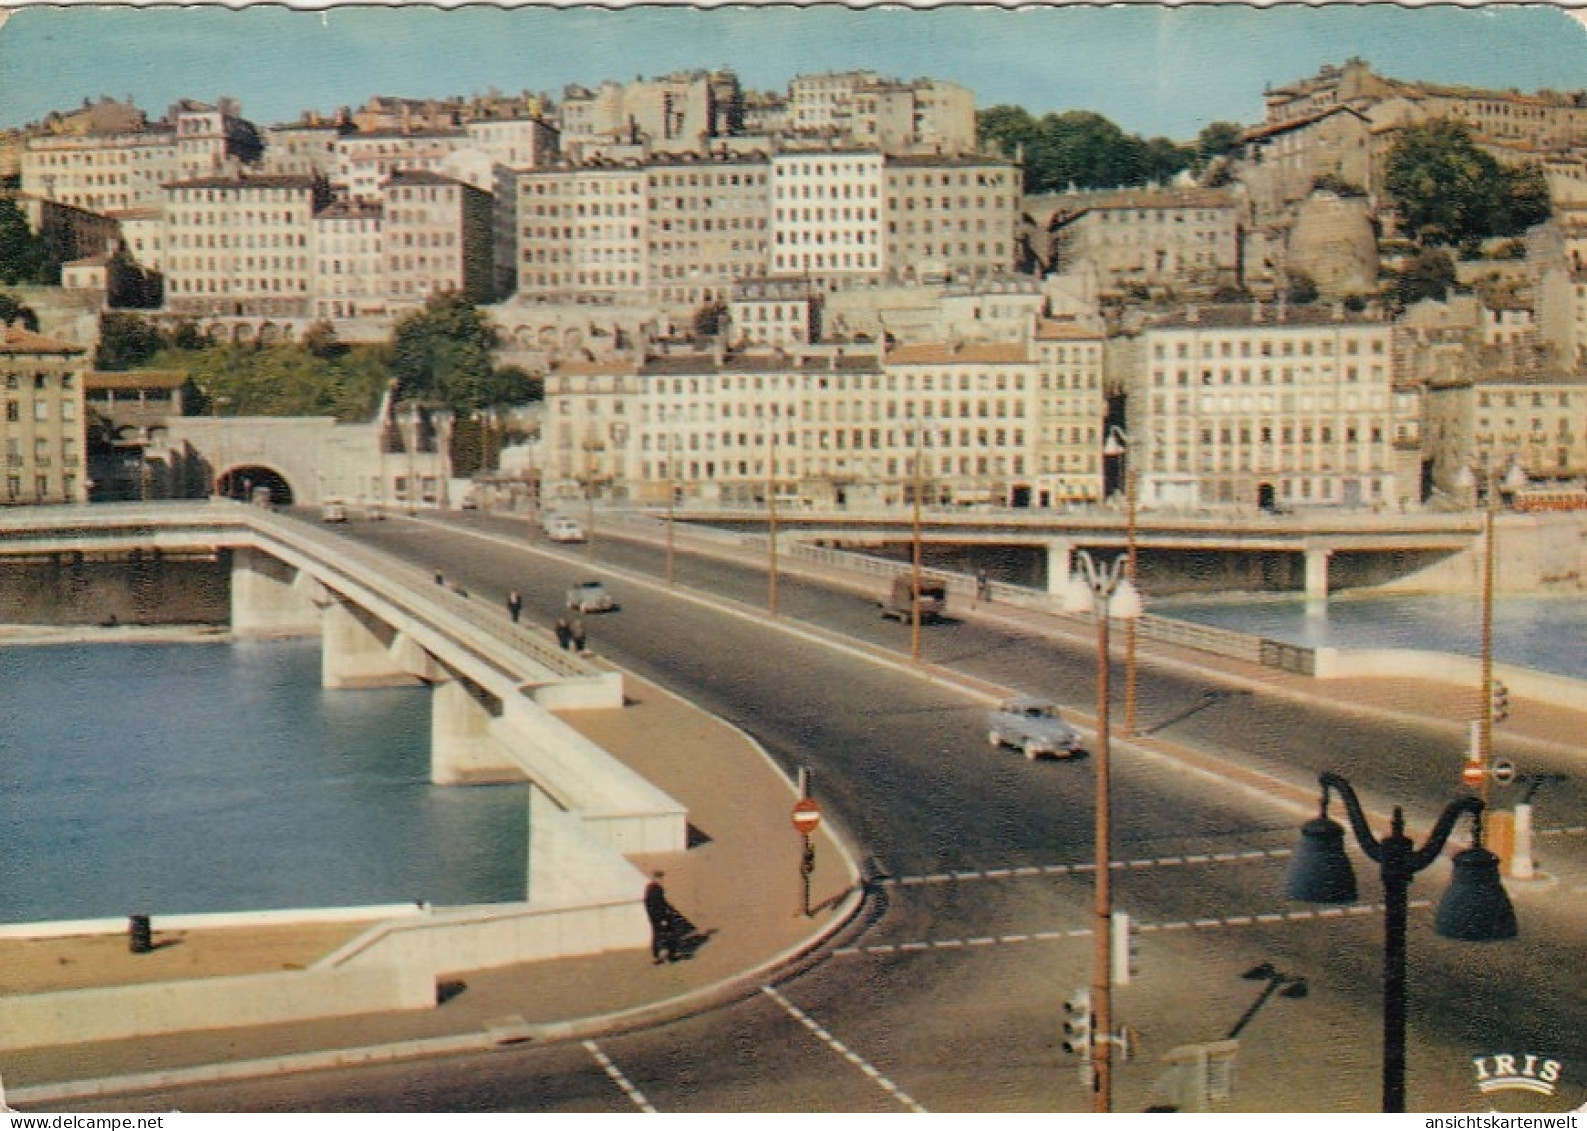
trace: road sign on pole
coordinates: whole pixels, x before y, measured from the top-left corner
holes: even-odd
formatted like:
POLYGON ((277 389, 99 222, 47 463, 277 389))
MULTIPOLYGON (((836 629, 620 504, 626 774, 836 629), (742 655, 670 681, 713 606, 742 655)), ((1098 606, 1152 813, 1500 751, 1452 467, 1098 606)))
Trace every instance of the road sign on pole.
POLYGON ((819 805, 812 798, 802 797, 795 803, 792 813, 792 821, 797 831, 807 836, 813 833, 820 823, 821 817, 821 811, 819 805))
POLYGON ((1474 789, 1480 787, 1487 778, 1486 768, 1480 760, 1468 760, 1463 766, 1461 777, 1464 784, 1474 789))
POLYGON ((1515 767, 1510 761, 1502 759, 1494 763, 1492 772, 1493 780, 1500 785, 1509 785, 1515 780, 1515 767))

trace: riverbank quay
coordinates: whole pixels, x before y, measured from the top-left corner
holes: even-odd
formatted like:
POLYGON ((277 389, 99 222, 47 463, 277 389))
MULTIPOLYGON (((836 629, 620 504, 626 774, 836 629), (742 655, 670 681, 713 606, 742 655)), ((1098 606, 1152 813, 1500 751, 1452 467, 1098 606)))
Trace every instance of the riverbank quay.
MULTIPOLYGON (((791 820, 796 788, 749 736, 663 690, 625 672, 629 703, 620 711, 565 711, 563 719, 688 806, 691 835, 687 851, 633 859, 646 872, 661 871, 668 899, 700 929, 689 959, 656 965, 644 948, 457 973, 439 986, 437 1007, 290 1024, 203 1030, 122 1040, 12 1050, 0 1055, 0 1071, 11 1105, 27 1111, 122 1094, 133 1107, 165 1087, 487 1050, 527 1042, 559 1041, 656 1023, 749 993, 846 924, 862 903, 861 875, 829 821, 816 831, 811 916, 802 913, 802 841, 791 820)), ((177 989, 184 980, 310 968, 359 928, 322 911, 293 923, 283 913, 189 927, 152 921, 152 950, 133 954, 124 925, 103 923, 101 933, 27 938, 0 936, 1 986, 7 994, 53 993, 68 1010, 72 992, 158 981, 177 989)))

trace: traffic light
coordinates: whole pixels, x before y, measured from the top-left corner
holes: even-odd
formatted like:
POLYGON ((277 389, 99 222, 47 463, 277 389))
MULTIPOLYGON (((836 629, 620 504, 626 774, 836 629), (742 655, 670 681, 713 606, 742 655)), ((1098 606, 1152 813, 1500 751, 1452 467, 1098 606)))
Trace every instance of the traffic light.
POLYGON ((1127 985, 1136 971, 1138 954, 1137 947, 1138 936, 1132 933, 1129 915, 1125 912, 1113 911, 1111 922, 1110 949, 1112 985, 1127 985))
POLYGON ((1061 1046, 1065 1051, 1086 1060, 1091 1058, 1094 1025, 1090 989, 1080 987, 1064 1003, 1065 1017, 1063 1028, 1065 1036, 1061 1046))
POLYGON ((1504 721, 1508 717, 1509 709, 1509 694, 1507 686, 1502 681, 1494 681, 1492 685, 1491 718, 1495 723, 1504 721))

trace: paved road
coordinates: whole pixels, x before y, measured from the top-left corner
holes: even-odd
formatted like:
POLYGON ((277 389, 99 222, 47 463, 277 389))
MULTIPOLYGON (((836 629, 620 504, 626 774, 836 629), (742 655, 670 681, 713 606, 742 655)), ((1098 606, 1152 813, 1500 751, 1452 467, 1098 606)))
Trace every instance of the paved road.
MULTIPOLYGON (((765 631, 765 577, 740 567, 683 559, 679 581, 725 598, 701 605, 635 582, 611 579, 625 610, 590 622, 591 646, 752 730, 785 765, 808 765, 827 811, 870 853, 880 895, 868 926, 805 974, 709 1015, 583 1047, 517 1051, 469 1060, 228 1088, 226 1105, 402 1110, 675 1111, 1087 1110, 1089 1095, 1055 1043, 1061 999, 1090 978, 1090 776, 1083 762, 1033 764, 986 747, 975 698, 800 634, 765 631)), ((1298 811, 1121 745, 1115 757, 1116 902, 1142 922, 1140 974, 1117 994, 1116 1016, 1139 1029, 1144 1058, 1116 1072, 1117 1108, 1139 1110, 1157 1099, 1158 1057, 1174 1046, 1226 1036, 1259 992, 1239 975, 1262 960, 1309 979, 1307 998, 1270 1000, 1243 1030, 1236 1110, 1373 1110, 1376 1104, 1381 918, 1371 911, 1321 918, 1285 903, 1279 893, 1298 811)), ((1531 1051, 1587 1065, 1587 988, 1573 975, 1587 955, 1579 903, 1519 892, 1524 939, 1501 947, 1462 947, 1433 937, 1425 907, 1413 914, 1410 1100, 1423 1110, 1477 1110, 1470 1058, 1488 1052, 1531 1051)), ((1148 728, 1180 715, 1163 733, 1306 787, 1320 767, 1341 769, 1372 797, 1390 797, 1429 819, 1447 797, 1448 736, 1436 728, 1304 709, 1281 697, 1203 697, 1218 676, 1152 668, 1143 673, 1141 722, 1148 728)), ((608 561, 657 576, 661 554, 599 536, 589 557, 526 555, 521 525, 503 541, 479 541, 397 521, 355 532, 487 594, 520 588, 529 618, 553 619, 564 587, 608 561)), ((991 681, 1087 703, 1093 694, 1090 651, 970 620, 931 629, 927 657, 991 681)), ((778 590, 783 618, 852 632, 863 644, 907 649, 908 626, 883 625, 862 598, 784 579, 778 590)), ((1580 866, 1581 848, 1560 842, 1566 872, 1580 866)), ((1435 899, 1443 884, 1427 878, 1412 896, 1435 899)))

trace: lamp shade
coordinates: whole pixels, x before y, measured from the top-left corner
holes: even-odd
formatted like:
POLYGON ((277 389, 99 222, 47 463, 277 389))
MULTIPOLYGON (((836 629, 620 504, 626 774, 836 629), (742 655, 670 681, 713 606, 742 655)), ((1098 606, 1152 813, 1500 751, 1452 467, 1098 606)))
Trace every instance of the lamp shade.
POLYGON ((1138 588, 1128 580, 1122 580, 1108 600, 1108 616, 1117 619, 1134 620, 1143 616, 1144 604, 1138 588))
POLYGON ((1500 881, 1498 856, 1484 848, 1474 847, 1458 853, 1454 858, 1451 883, 1435 914, 1434 926, 1436 933, 1442 937, 1464 941, 1494 941, 1513 938, 1518 934, 1518 925, 1512 904, 1500 881))
POLYGON ((1094 612, 1097 597, 1091 586, 1081 574, 1075 573, 1070 575, 1063 591, 1063 611, 1074 614, 1094 612))
POLYGON ((1342 826, 1329 818, 1319 816, 1303 825, 1301 840, 1295 851, 1288 875, 1286 891, 1289 898, 1314 903, 1353 903, 1357 897, 1357 887, 1353 869, 1344 848, 1344 832, 1342 826))

